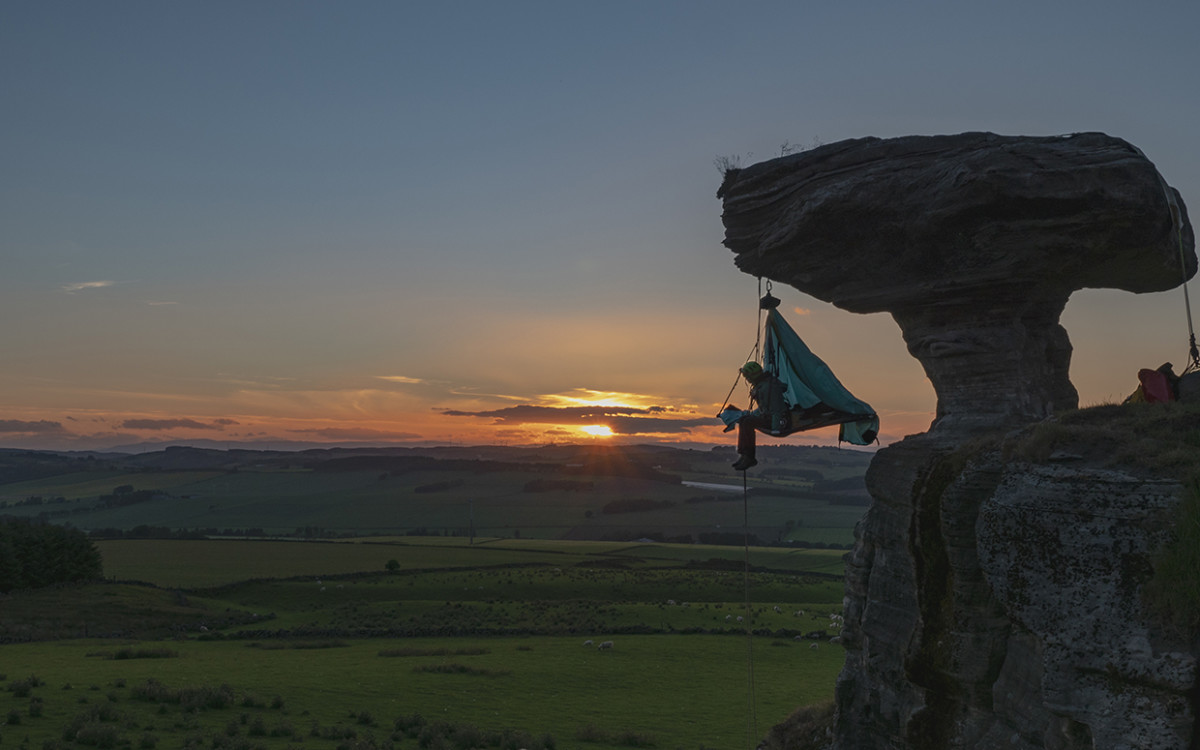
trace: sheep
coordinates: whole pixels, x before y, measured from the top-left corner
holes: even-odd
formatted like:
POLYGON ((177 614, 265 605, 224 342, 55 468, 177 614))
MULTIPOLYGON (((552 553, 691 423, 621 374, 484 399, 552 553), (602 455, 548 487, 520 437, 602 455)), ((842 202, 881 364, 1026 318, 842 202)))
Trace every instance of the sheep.
POLYGON ((782 613, 782 608, 777 605, 773 607, 773 611, 776 613, 782 613))
POLYGON ((606 641, 599 643, 598 650, 608 650, 614 648, 614 642, 610 640, 606 641))
POLYGON ((585 646, 592 646, 594 645, 593 640, 589 639, 590 640, 585 640, 583 644, 585 646))
POLYGON ((810 649, 813 650, 817 650, 818 648, 818 644, 814 642, 810 644, 810 649))
POLYGON ((834 636, 829 639, 829 643, 834 644, 839 644, 842 642, 842 638, 839 636, 834 636))
POLYGON ((726 615, 724 619, 726 620, 724 621, 728 621, 732 620, 732 615, 726 615))
POLYGON ((737 622, 743 622, 744 619, 743 616, 738 615, 736 619, 737 622))

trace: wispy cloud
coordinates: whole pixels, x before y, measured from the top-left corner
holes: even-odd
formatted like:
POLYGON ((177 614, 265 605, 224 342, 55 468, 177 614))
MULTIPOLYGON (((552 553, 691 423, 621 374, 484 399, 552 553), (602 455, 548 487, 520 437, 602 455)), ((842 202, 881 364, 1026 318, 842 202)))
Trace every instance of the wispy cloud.
POLYGON ((66 284, 61 287, 63 291, 69 294, 85 290, 103 288, 112 286, 117 282, 105 280, 99 280, 97 281, 89 281, 66 284))
POLYGON ((409 384, 421 384, 425 382, 424 380, 407 376, 399 375, 382 375, 378 376, 374 376, 378 379, 396 383, 409 384))
POLYGON ((66 433, 65 429, 60 422, 45 420, 34 421, 16 420, 0 420, 0 433, 12 433, 45 435, 50 434, 55 435, 66 433))
POLYGON ((811 309, 801 307, 797 306, 792 309, 792 312, 797 315, 802 316, 811 314, 811 309))
POLYGON ((663 414, 665 410, 661 407, 644 408, 598 405, 594 406, 557 407, 522 405, 486 411, 470 411, 446 410, 441 412, 444 416, 489 418, 493 420, 492 424, 514 426, 534 424, 573 425, 607 425, 615 434, 628 435, 674 433, 686 432, 696 427, 713 425, 715 420, 711 418, 673 418, 661 416, 642 416, 663 414))
POLYGON ((319 428, 321 429, 298 430, 292 431, 317 435, 326 439, 343 440, 364 440, 411 441, 423 439, 421 435, 413 433, 396 433, 379 430, 363 428, 319 428))
POLYGON ((129 419, 121 423, 121 428, 144 430, 165 430, 181 428, 215 430, 222 429, 226 422, 222 420, 217 420, 219 424, 207 424, 192 419, 178 418, 176 419, 129 419))

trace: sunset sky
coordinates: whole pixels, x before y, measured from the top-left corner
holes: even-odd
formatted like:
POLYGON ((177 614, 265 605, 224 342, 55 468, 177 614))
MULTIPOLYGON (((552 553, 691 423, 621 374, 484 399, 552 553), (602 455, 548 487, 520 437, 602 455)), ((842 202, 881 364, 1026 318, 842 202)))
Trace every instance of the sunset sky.
MULTIPOLYGON (((1200 217, 1200 4, 1192 0, 912 2, 390 2, 232 1, 170 2, 7 0, 0 10, 0 447, 87 449, 202 438, 229 447, 248 441, 336 444, 536 443, 611 440, 729 443, 714 416, 755 341, 757 281, 737 271, 721 240, 718 156, 754 163, 790 149, 856 137, 989 131, 1030 136, 1101 130, 1139 146, 1200 217)), ((883 445, 929 427, 934 393, 888 315, 854 316, 777 283, 789 322, 853 392, 880 412, 883 445)), ((1119 400, 1135 388, 1138 368, 1185 362, 1188 329, 1182 290, 1149 295, 1093 290, 1073 296, 1063 320, 1076 348, 1071 373, 1084 405, 1119 400)), ((836 428, 790 438, 792 443, 836 444, 836 428)))

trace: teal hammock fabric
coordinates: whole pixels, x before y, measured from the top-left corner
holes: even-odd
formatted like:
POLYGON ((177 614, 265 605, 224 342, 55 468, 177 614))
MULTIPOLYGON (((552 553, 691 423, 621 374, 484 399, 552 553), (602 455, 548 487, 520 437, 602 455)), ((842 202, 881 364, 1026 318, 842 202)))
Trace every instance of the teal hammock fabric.
POLYGON ((859 445, 868 445, 875 442, 879 428, 879 418, 868 404, 858 399, 841 384, 827 365, 813 353, 776 310, 768 310, 765 327, 764 368, 774 373, 787 387, 785 397, 793 411, 792 432, 836 424, 840 425, 839 440, 859 445))

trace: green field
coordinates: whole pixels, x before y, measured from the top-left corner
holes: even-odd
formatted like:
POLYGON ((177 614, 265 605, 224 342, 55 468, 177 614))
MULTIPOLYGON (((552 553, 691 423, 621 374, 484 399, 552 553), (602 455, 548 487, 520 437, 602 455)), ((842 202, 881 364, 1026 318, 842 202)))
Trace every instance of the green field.
POLYGON ((251 642, 171 642, 167 645, 88 642, 6 645, 3 651, 9 686, 33 676, 44 684, 23 695, 0 693, 0 717, 11 717, 0 733, 3 745, 67 747, 84 744, 64 737, 79 737, 79 718, 110 746, 176 748, 240 739, 250 747, 338 748, 351 732, 364 748, 392 741, 397 748, 417 748, 417 738, 393 740, 395 719, 419 714, 426 719, 490 730, 521 730, 535 737, 551 734, 557 747, 629 747, 633 742, 667 748, 734 748, 747 746, 748 725, 753 719, 759 736, 801 704, 828 699, 841 661, 840 649, 759 639, 752 650, 755 704, 749 704, 747 645, 743 638, 712 636, 615 636, 612 650, 599 651, 577 638, 554 637, 477 639, 361 640, 319 648, 262 648, 251 642), (169 688, 231 688, 229 706, 191 710, 179 703, 153 703, 136 698, 135 690, 153 680, 169 688), (124 644, 160 654, 159 658, 106 659, 124 644), (590 735, 611 741, 582 742, 590 735))
POLYGON ((716 546, 494 539, 379 537, 356 541, 126 540, 101 542, 107 577, 146 583, 106 583, 14 593, 1 600, 0 745, 57 750, 101 748, 325 748, 344 750, 433 747, 732 748, 751 746, 800 705, 830 700, 842 650, 827 642, 842 595, 839 551, 750 548, 751 574, 741 567, 747 550, 716 546))
MULTIPOLYGON (((870 454, 825 449, 762 451, 760 468, 748 479, 749 501, 744 504, 740 476, 730 470, 725 453, 631 447, 596 455, 569 449, 517 452, 504 461, 411 457, 357 456, 358 463, 342 464, 289 454, 242 456, 200 451, 192 463, 220 466, 221 470, 178 469, 183 451, 96 462, 91 471, 79 471, 77 461, 61 474, 0 483, 0 514, 40 518, 86 530, 125 533, 139 528, 197 531, 209 536, 246 534, 320 537, 392 534, 461 535, 530 539, 629 540, 644 538, 708 541, 705 536, 750 533, 761 543, 794 542, 809 546, 847 546, 867 501, 860 481, 870 454), (117 487, 148 493, 136 503, 113 502, 117 487), (838 491, 817 491, 817 482, 858 484, 838 491), (642 503, 644 507, 617 509, 619 503, 642 503)), ((20 458, 9 458, 12 476, 21 475, 20 458)))
POLYGON ((549 446, 538 449, 333 450, 298 453, 177 448, 153 454, 82 456, 0 451, 0 513, 93 531, 103 561, 104 581, 0 594, 0 747, 49 750, 284 750, 305 746, 332 750, 716 748, 753 747, 798 706, 829 701, 844 654, 835 641, 843 593, 842 556, 864 507, 861 477, 869 456, 851 451, 764 448, 744 496, 727 452, 644 447, 549 446), (743 546, 748 537, 772 546, 743 546))
MULTIPOLYGON (((145 581, 162 587, 199 588, 216 586, 248 579, 338 575, 382 571, 389 560, 397 560, 402 571, 520 564, 531 565, 573 566, 590 561, 600 564, 609 562, 631 566, 679 566, 693 560, 723 559, 741 564, 747 553, 741 548, 712 545, 683 545, 615 542, 569 542, 539 540, 477 539, 474 544, 461 537, 382 537, 333 542, 214 540, 102 540, 95 543, 103 554, 106 576, 112 579, 145 581)), ((751 548, 750 565, 763 568, 841 576, 843 551, 778 548, 751 548)))

